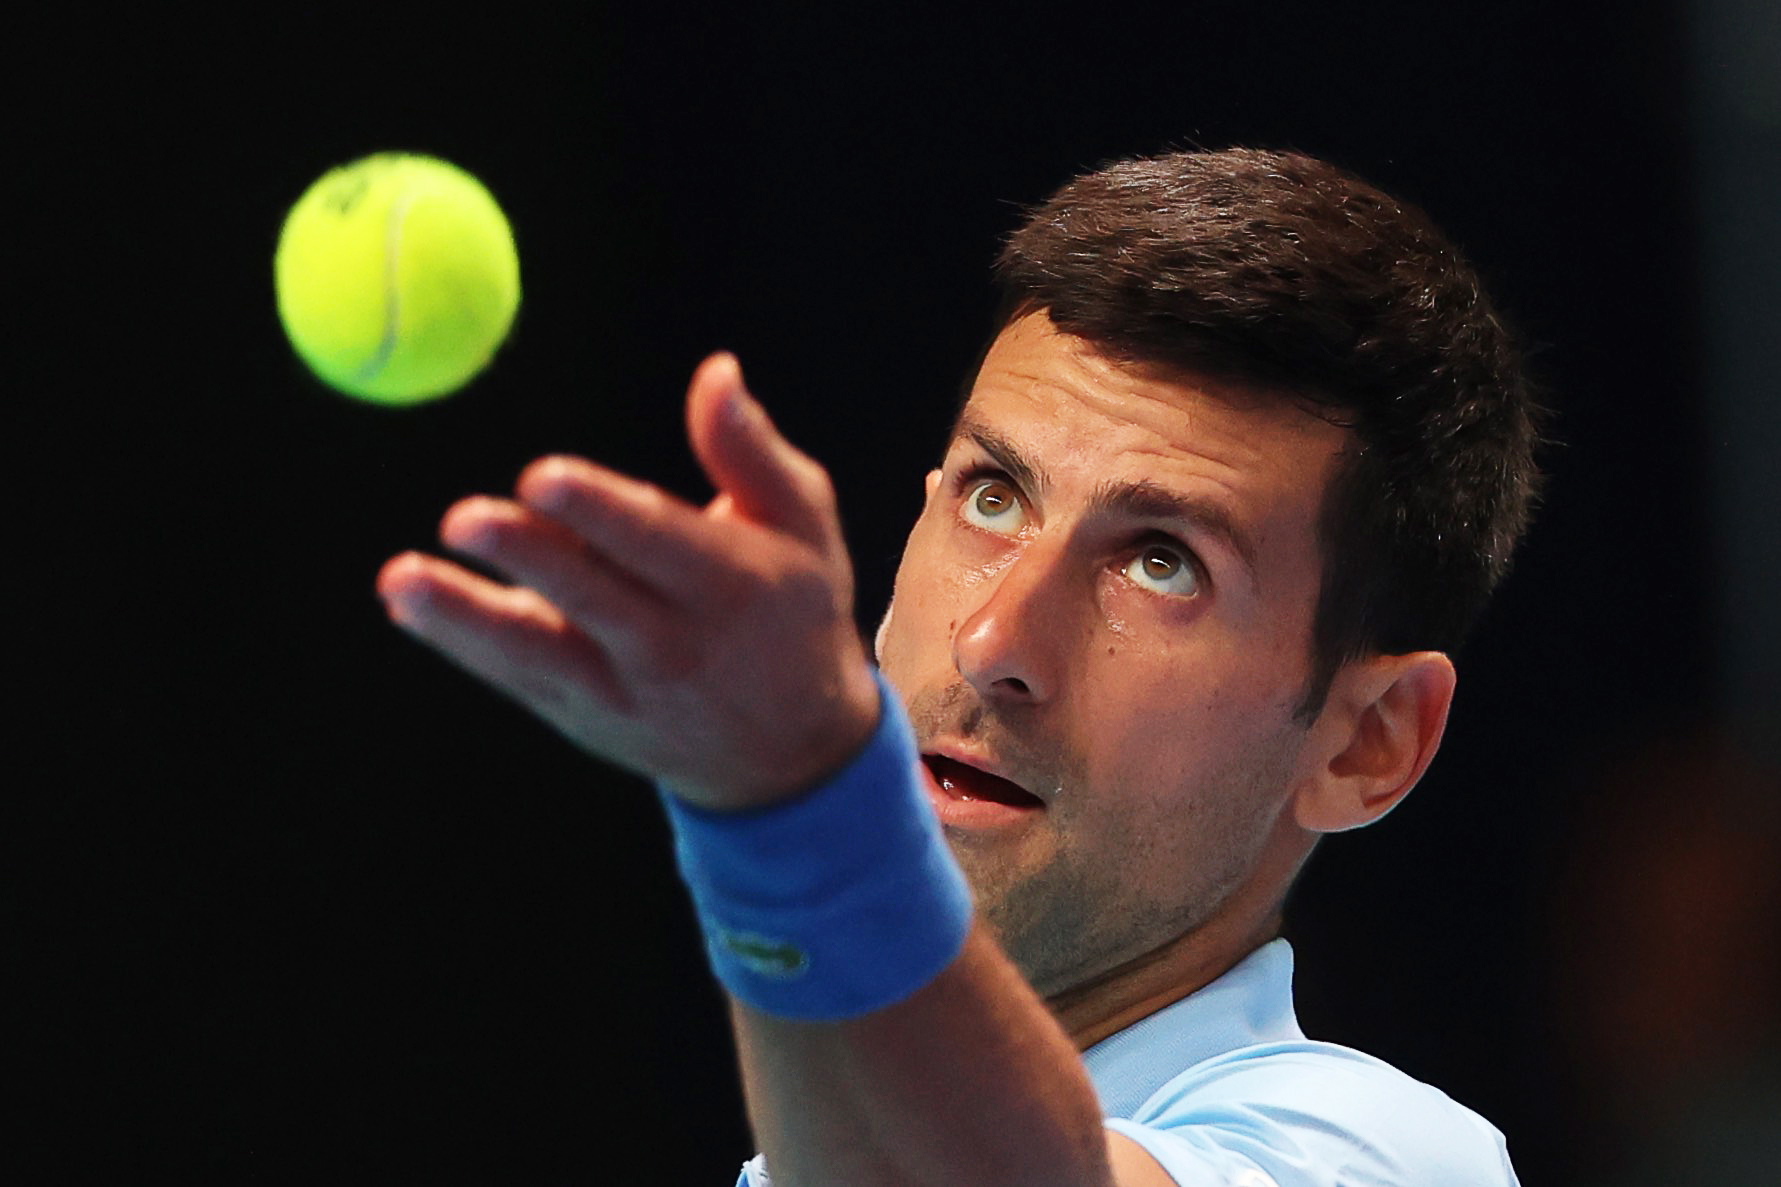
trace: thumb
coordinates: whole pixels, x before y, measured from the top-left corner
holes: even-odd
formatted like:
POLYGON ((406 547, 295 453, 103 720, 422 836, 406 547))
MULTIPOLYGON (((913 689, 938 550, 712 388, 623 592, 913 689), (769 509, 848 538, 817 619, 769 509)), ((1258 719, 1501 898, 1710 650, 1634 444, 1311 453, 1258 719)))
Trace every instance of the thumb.
POLYGON ((839 535, 832 484, 821 466, 782 437, 762 406, 747 392, 737 359, 726 352, 709 356, 695 373, 688 391, 687 420, 690 445, 709 479, 742 518, 782 530, 828 552, 839 535))

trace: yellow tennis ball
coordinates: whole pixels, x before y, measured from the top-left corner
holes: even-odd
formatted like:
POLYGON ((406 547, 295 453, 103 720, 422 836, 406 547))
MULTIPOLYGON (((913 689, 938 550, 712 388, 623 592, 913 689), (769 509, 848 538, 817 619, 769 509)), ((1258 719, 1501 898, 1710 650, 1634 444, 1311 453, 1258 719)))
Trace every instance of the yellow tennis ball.
POLYGON ((510 225, 489 191, 473 176, 448 162, 423 155, 382 153, 333 169, 313 184, 290 210, 282 229, 273 265, 279 316, 295 350, 321 380, 345 394, 384 405, 412 405, 444 396, 462 387, 487 365, 511 327, 520 299, 518 262, 510 225))

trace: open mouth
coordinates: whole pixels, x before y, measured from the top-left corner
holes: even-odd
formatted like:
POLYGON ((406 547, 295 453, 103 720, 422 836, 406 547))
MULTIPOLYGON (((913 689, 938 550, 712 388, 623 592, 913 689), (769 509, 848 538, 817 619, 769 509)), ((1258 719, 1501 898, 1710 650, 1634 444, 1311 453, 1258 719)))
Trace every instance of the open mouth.
POLYGON ((930 754, 923 754, 922 759, 944 795, 957 800, 986 802, 1024 809, 1038 809, 1043 807, 1042 801, 1013 782, 960 762, 930 754))

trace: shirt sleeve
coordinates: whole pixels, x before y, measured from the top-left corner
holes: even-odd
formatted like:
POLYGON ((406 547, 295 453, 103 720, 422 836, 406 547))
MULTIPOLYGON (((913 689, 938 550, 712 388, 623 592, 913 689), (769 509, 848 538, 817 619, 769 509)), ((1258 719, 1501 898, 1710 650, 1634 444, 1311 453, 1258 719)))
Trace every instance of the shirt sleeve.
POLYGON ((1233 1059, 1198 1068, 1158 1094, 1132 1119, 1109 1119, 1106 1126, 1138 1144, 1184 1187, 1519 1187, 1501 1134, 1485 1120, 1437 1090, 1381 1063, 1304 1053, 1262 1060, 1233 1059))

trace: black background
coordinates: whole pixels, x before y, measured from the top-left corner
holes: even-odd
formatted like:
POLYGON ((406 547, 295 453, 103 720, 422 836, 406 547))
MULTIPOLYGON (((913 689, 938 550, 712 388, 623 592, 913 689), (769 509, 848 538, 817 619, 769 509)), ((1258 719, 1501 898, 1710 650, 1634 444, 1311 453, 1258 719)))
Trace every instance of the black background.
POLYGON ((833 468, 860 569, 862 619, 876 617, 963 372, 989 327, 988 261, 1018 212, 1075 172, 1124 154, 1245 142, 1324 154, 1430 210, 1478 263, 1529 340, 1558 416, 1546 505, 1515 572, 1468 653, 1447 746, 1418 795, 1379 827, 1326 846, 1297 894, 1294 922, 1306 1029, 1389 1058, 1495 1120, 1529 1183, 1565 1181, 1589 1150, 1553 1010, 1551 907, 1602 762, 1699 725, 1710 646, 1685 63, 1680 15, 1663 4, 1026 5, 939 20, 852 6, 584 9, 558 18, 365 10, 186 22, 81 16, 21 44, 15 243, 36 264, 15 331, 14 652, 27 701, 14 806, 29 809, 12 978, 39 1002, 21 1014, 49 1057, 16 1065, 45 1119, 17 1149, 56 1180, 482 1177, 503 1182, 727 1183, 749 1148, 719 996, 706 977, 649 790, 600 768, 388 627, 370 587, 385 556, 429 543, 437 514, 462 493, 505 489, 531 456, 573 450, 703 495, 679 434, 683 383, 707 350, 732 348, 788 435, 833 468), (285 345, 271 304, 270 259, 283 211, 325 168, 377 149, 426 150, 471 168, 501 197, 519 237, 526 300, 513 336, 487 376, 450 401, 403 413, 356 405, 312 383, 285 345))

